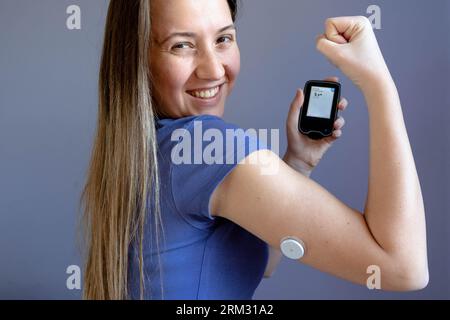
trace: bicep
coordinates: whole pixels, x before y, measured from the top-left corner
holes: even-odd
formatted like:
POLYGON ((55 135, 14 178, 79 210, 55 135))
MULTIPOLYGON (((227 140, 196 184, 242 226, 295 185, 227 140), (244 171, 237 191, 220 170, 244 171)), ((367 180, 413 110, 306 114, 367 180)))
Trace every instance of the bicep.
POLYGON ((261 150, 251 154, 228 175, 216 189, 212 195, 212 214, 231 220, 275 248, 279 248, 280 240, 287 236, 294 236, 303 240, 306 246, 306 252, 300 261, 320 270, 357 283, 364 284, 368 277, 367 268, 372 265, 390 268, 386 263, 388 257, 372 236, 363 215, 358 211, 348 206, 316 182, 305 177, 291 168, 274 153, 268 150, 261 150), (269 163, 278 168, 273 174, 262 174, 262 170, 269 163))

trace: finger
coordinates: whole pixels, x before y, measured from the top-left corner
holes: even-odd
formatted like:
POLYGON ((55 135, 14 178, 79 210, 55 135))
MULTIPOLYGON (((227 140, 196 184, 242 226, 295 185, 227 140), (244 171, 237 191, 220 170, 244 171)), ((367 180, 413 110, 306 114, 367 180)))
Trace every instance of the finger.
POLYGON ((328 18, 325 22, 325 35, 329 40, 339 44, 344 44, 350 42, 354 36, 360 32, 360 30, 364 28, 366 21, 365 17, 357 16, 346 16, 342 17, 338 17, 328 18))
POLYGON ((341 137, 342 135, 342 131, 340 130, 334 130, 332 136, 332 137, 337 138, 341 137))
POLYGON ((328 77, 324 79, 325 81, 338 82, 339 82, 339 78, 335 76, 331 77, 328 77))
POLYGON ((344 110, 345 110, 348 105, 348 100, 344 98, 342 98, 339 103, 338 105, 338 109, 343 111, 344 110))
POLYGON ((329 40, 324 34, 321 34, 316 37, 316 49, 326 57, 329 61, 333 65, 338 68, 340 58, 337 54, 336 56, 336 52, 339 48, 339 44, 329 40))
POLYGON ((345 32, 346 27, 348 27, 348 22, 345 20, 337 18, 330 18, 325 21, 325 34, 327 39, 335 43, 342 44, 344 44, 348 42, 346 37, 340 34, 345 32))
POLYGON ((297 124, 300 112, 300 109, 303 104, 304 100, 303 90, 301 89, 297 89, 296 94, 290 106, 289 112, 288 115, 288 122, 289 126, 297 126, 297 124))
POLYGON ((343 117, 339 117, 334 123, 334 129, 338 129, 336 130, 342 129, 345 124, 345 119, 343 117))

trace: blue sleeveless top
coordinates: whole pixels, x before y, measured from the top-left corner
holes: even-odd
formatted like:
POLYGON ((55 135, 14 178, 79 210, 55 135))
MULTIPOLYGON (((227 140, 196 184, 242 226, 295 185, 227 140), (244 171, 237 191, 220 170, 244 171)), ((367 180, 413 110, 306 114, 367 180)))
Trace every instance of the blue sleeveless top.
MULTIPOLYGON (((269 149, 266 142, 258 139, 256 135, 246 134, 244 139, 237 139, 244 130, 214 115, 196 115, 176 119, 166 118, 157 120, 158 159, 160 178, 161 217, 164 230, 165 240, 159 243, 160 249, 156 247, 155 218, 148 208, 144 236, 144 299, 251 299, 263 276, 268 260, 268 245, 264 242, 238 225, 224 218, 212 216, 209 207, 210 197, 217 186, 238 163, 253 151, 263 149, 269 149), (217 135, 223 137, 216 148, 211 147, 216 142, 217 135), (231 133, 232 139, 226 138, 231 133), (181 143, 185 148, 181 151, 181 143)), ((139 245, 133 242, 130 246, 128 279, 130 299, 139 299, 139 245)))

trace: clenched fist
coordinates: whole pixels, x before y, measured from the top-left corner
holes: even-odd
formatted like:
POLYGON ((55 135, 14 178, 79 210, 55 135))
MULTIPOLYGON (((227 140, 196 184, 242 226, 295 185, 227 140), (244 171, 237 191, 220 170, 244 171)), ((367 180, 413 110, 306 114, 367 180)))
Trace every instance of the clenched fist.
POLYGON ((325 23, 325 33, 318 36, 316 44, 318 50, 333 64, 337 67, 357 86, 364 91, 365 87, 370 86, 371 82, 383 78, 389 71, 381 52, 370 22, 365 16, 350 16, 348 17, 337 17, 327 19, 325 23))

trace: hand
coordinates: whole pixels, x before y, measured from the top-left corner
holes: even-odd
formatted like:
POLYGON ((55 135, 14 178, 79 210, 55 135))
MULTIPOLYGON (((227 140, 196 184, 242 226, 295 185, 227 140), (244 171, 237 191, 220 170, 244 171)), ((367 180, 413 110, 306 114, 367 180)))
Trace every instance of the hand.
POLYGON ((325 23, 325 33, 318 36, 316 42, 317 49, 333 64, 337 67, 357 86, 363 91, 368 86, 374 81, 384 79, 386 75, 390 76, 389 72, 381 52, 370 22, 365 16, 351 16, 349 17, 339 17, 327 19, 325 23))
MULTIPOLYGON (((298 125, 299 117, 304 100, 303 90, 298 89, 295 98, 291 104, 286 125, 287 137, 288 145, 286 153, 283 159, 292 167, 298 171, 309 176, 309 174, 317 165, 325 153, 331 146, 342 134, 342 129, 345 123, 344 117, 339 116, 334 123, 334 129, 331 136, 318 140, 314 140, 299 132, 298 125)), ((338 104, 338 110, 344 111, 348 105, 348 101, 343 97, 338 104)), ((338 77, 330 77, 323 80, 329 81, 338 82, 338 77)))

